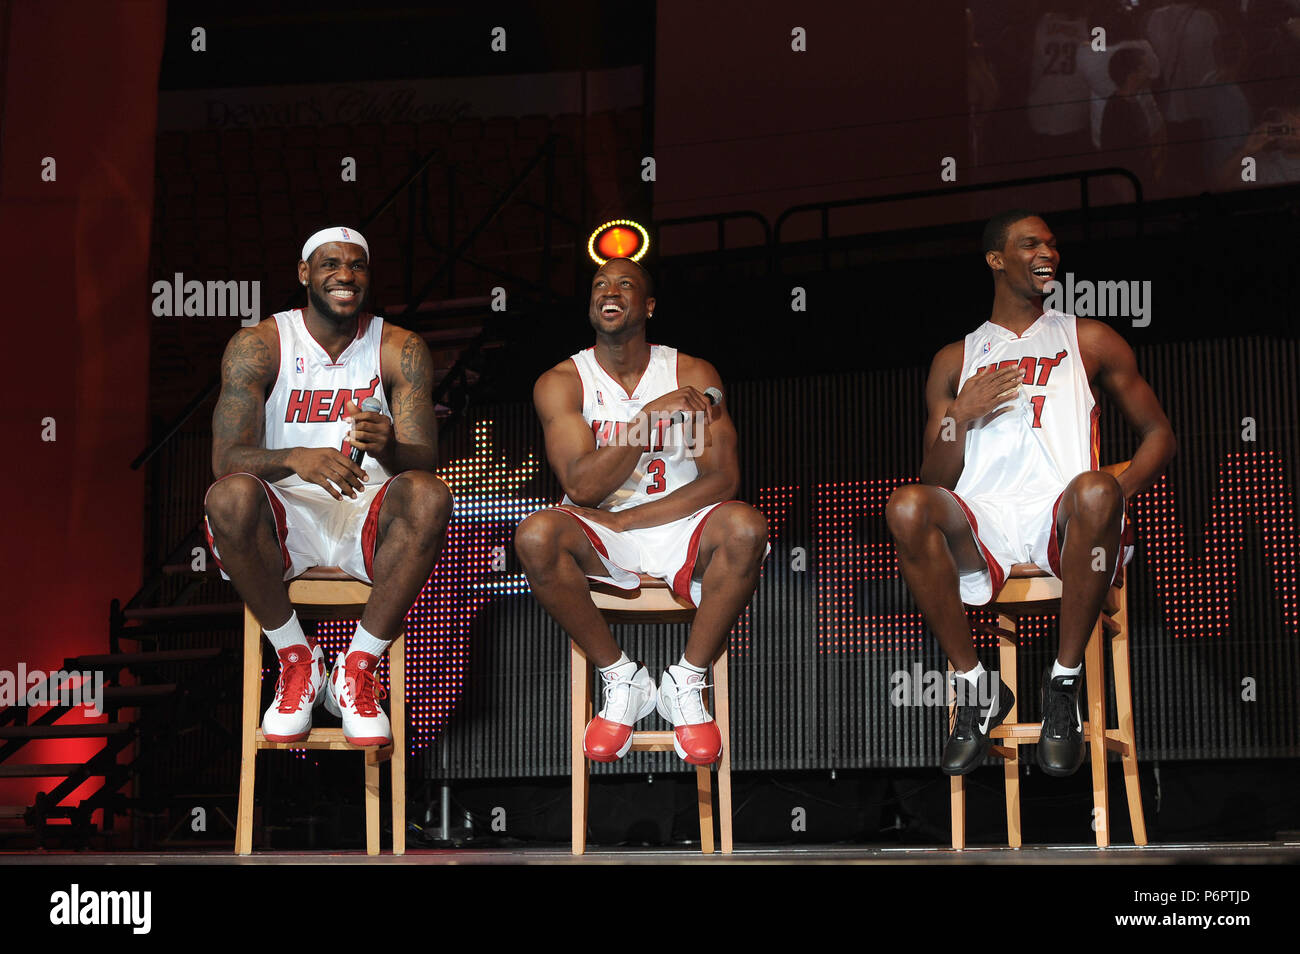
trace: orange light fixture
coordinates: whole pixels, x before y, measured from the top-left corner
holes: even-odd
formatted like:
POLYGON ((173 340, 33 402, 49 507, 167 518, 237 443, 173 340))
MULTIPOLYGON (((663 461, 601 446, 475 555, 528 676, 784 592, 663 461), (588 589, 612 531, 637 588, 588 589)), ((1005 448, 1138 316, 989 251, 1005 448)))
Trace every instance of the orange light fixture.
POLYGON ((591 235, 588 242, 588 254, 594 262, 601 266, 613 258, 626 258, 637 262, 647 253, 649 246, 649 235, 645 228, 632 220, 613 220, 600 225, 591 235))

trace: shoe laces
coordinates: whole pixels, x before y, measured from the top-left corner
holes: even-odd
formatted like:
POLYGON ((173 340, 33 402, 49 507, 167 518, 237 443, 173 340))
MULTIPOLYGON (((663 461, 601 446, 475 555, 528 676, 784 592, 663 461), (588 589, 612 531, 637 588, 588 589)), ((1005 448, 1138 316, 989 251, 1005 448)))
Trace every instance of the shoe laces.
POLYGON ((1071 689, 1057 686, 1054 680, 1050 680, 1048 689, 1043 718, 1042 735, 1053 738, 1065 738, 1070 730, 1079 726, 1080 720, 1077 705, 1077 696, 1071 689))
POLYGON ((603 673, 601 674, 603 683, 602 706, 602 712, 614 715, 610 705, 621 705, 628 713, 632 712, 628 695, 632 690, 638 688, 633 680, 639 669, 627 678, 612 677, 603 673))
POLYGON ((305 700, 311 688, 311 678, 314 661, 310 656, 306 661, 294 663, 282 663, 279 677, 276 686, 276 694, 280 701, 277 710, 286 714, 298 711, 305 700))
POLYGON ((982 708, 977 704, 956 706, 951 732, 954 737, 961 739, 972 739, 978 735, 978 725, 982 715, 982 708))
POLYGON ((372 669, 348 668, 345 672, 344 683, 354 709, 361 717, 376 717, 378 713, 377 699, 381 700, 387 697, 387 693, 383 686, 379 684, 372 669))
POLYGON ((704 675, 679 681, 674 677, 674 686, 672 690, 678 708, 685 724, 700 724, 711 720, 704 704, 703 691, 714 684, 705 681, 704 675))

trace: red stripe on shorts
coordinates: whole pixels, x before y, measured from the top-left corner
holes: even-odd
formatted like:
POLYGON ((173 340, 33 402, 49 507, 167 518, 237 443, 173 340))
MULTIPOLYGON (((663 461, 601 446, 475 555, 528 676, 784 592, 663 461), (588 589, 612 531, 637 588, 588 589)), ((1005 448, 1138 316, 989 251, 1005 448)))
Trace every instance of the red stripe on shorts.
POLYGON ((373 561, 377 545, 378 522, 380 510, 388 489, 395 477, 390 477, 382 486, 371 503, 362 529, 361 544, 364 568, 367 576, 373 584, 373 561))
MULTIPOLYGON (((271 507, 276 527, 277 538, 282 554, 284 570, 288 571, 292 564, 292 559, 286 543, 287 537, 287 519, 284 506, 277 496, 272 492, 270 484, 265 480, 252 474, 241 473, 239 474, 230 474, 213 483, 205 494, 205 512, 207 494, 220 482, 233 476, 249 476, 259 481, 271 507)), ((220 570, 226 570, 217 554, 210 526, 205 513, 204 529, 209 547, 220 570)))
POLYGON ((999 593, 1005 581, 1005 574, 979 536, 978 523, 974 515, 964 501, 954 493, 943 488, 959 505, 972 529, 973 534, 985 560, 987 568, 990 574, 992 593, 990 600, 999 593))

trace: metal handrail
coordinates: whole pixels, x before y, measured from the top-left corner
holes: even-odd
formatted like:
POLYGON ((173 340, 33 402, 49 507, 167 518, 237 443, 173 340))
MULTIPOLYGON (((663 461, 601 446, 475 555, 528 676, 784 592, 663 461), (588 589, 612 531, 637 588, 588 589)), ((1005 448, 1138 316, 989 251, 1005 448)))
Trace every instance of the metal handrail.
POLYGON ((718 250, 726 249, 726 221, 736 219, 748 219, 757 221, 763 229, 765 247, 771 245, 773 235, 771 225, 761 213, 753 210, 734 210, 726 212, 704 214, 666 219, 651 223, 655 233, 656 245, 661 246, 660 237, 665 227, 695 224, 706 222, 715 222, 717 227, 718 250))
POLYGON ((1141 182, 1134 173, 1121 167, 1105 167, 1093 169, 1020 178, 854 198, 800 204, 785 210, 777 219, 774 231, 774 244, 778 250, 782 244, 782 228, 793 215, 811 211, 819 212, 821 216, 821 242, 829 241, 829 212, 834 209, 938 197, 1075 180, 1080 183, 1080 207, 1085 215, 1085 234, 1088 234, 1088 213, 1090 209, 1088 183, 1090 179, 1111 176, 1116 176, 1127 179, 1133 187, 1137 234, 1141 237, 1143 229, 1142 215, 1143 199, 1141 182))

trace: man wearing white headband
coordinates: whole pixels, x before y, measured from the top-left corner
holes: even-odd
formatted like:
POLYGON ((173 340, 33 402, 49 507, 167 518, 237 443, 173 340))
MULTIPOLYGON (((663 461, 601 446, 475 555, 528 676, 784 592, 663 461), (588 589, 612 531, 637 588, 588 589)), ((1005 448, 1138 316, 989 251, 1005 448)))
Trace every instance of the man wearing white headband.
POLYGON ((389 720, 377 701, 375 669, 428 578, 440 552, 452 506, 450 492, 434 474, 437 440, 430 357, 422 338, 365 311, 371 279, 369 245, 353 228, 331 227, 313 234, 303 246, 297 274, 307 293, 306 307, 283 312, 233 335, 222 362, 222 389, 213 417, 213 483, 205 499, 209 543, 225 578, 230 578, 280 656, 280 672, 275 697, 262 722, 267 740, 299 742, 311 728, 313 708, 322 703, 342 719, 345 738, 356 745, 382 745, 392 741, 389 720), (347 651, 340 653, 328 678, 323 650, 301 626, 288 599, 286 582, 314 566, 338 566, 354 578, 373 583, 372 593, 347 651))

